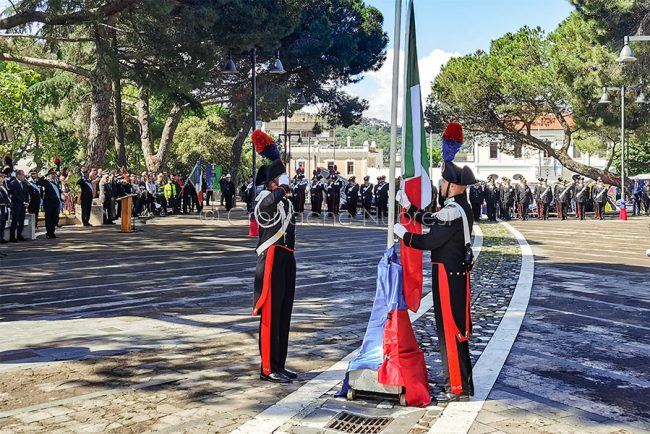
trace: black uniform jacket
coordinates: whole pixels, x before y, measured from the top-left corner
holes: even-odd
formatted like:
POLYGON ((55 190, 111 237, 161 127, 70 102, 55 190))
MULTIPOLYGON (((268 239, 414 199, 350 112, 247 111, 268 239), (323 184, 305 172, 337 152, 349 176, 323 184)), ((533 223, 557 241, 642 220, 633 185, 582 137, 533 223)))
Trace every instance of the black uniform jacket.
MULTIPOLYGON (((431 250, 431 263, 443 263, 448 273, 465 272, 464 261, 467 250, 465 244, 463 224, 462 218, 454 207, 447 205, 435 216, 431 213, 425 213, 413 206, 408 210, 407 214, 423 224, 430 227, 429 234, 418 234, 406 233, 404 237, 404 245, 421 250, 431 250)), ((473 213, 464 193, 453 197, 454 201, 462 207, 467 217, 470 234, 473 226, 473 213)))
MULTIPOLYGON (((289 190, 289 186, 283 185, 274 189, 259 202, 259 211, 256 215, 260 224, 259 229, 259 238, 257 246, 258 247, 276 234, 282 228, 283 222, 279 221, 275 224, 267 228, 262 227, 272 221, 278 212, 278 204, 281 204, 291 222, 288 226, 285 234, 273 244, 285 246, 293 250, 295 245, 295 219, 292 212, 290 203, 286 196, 289 190)), ((261 282, 257 282, 259 272, 256 272, 256 284, 254 290, 254 302, 255 304, 261 295, 262 287, 261 282)), ((258 256, 257 266, 259 271, 263 270, 268 250, 258 256)), ((256 201, 255 206, 258 206, 256 201)))

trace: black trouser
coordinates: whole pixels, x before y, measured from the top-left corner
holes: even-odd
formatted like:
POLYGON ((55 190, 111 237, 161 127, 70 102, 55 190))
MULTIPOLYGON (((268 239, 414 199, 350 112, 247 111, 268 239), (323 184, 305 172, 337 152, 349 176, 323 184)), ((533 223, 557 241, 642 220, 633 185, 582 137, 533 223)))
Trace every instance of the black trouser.
POLYGON ((348 199, 347 207, 348 213, 352 216, 356 216, 357 212, 357 202, 358 198, 355 196, 349 196, 348 199))
POLYGON ((567 202, 562 202, 558 204, 557 204, 560 210, 561 208, 561 218, 562 220, 566 220, 567 218, 569 207, 569 203, 567 202))
POLYGON ((12 219, 10 227, 10 240, 14 240, 18 237, 22 237, 23 228, 24 228, 25 211, 25 207, 21 204, 20 206, 11 206, 11 213, 12 219))
POLYGON ((603 220, 604 220, 605 210, 605 203, 601 203, 595 202, 594 205, 596 212, 596 219, 603 220))
POLYGON ((529 218, 529 207, 530 203, 526 202, 524 202, 520 205, 521 207, 521 216, 522 220, 528 220, 529 218))
MULTIPOLYGON (((271 276, 271 318, 270 353, 271 371, 277 373, 284 369, 287 356, 290 325, 295 293, 296 265, 294 253, 279 247, 275 249, 273 268, 271 276)), ((261 294, 265 269, 266 253, 258 257, 255 278, 255 288, 261 294)), ((262 342, 260 334, 259 348, 261 353, 262 342)), ((261 313, 260 324, 260 332, 263 318, 261 313)))
MULTIPOLYGON (((432 290, 434 313, 436 328, 443 371, 443 385, 446 391, 451 391, 451 386, 449 370, 449 364, 445 333, 440 296, 440 283, 438 280, 438 265, 433 265, 432 274, 432 290)), ((460 275, 448 275, 449 292, 451 309, 456 324, 463 327, 459 329, 462 334, 465 328, 467 311, 467 304, 466 276, 461 273, 460 275)), ((472 374, 472 367, 468 340, 460 342, 456 339, 456 349, 457 349, 463 393, 474 394, 474 388, 472 374)))
POLYGON ((0 207, 0 240, 4 240, 4 234, 6 226, 6 223, 8 219, 8 208, 0 207))
POLYGON ((225 203, 224 205, 227 211, 231 210, 233 208, 234 202, 234 194, 226 194, 225 196, 224 194, 225 203))
POLYGON ((586 203, 576 202, 576 212, 578 213, 580 220, 585 220, 586 207, 586 203))
POLYGON ((364 217, 367 217, 371 215, 372 200, 365 200, 363 201, 364 217))
POLYGON ((541 206, 541 211, 542 219, 544 220, 548 220, 550 204, 546 203, 542 203, 541 206))
POLYGON ((340 210, 340 193, 336 192, 337 193, 333 193, 332 200, 333 211, 332 212, 336 215, 338 215, 340 210))
POLYGON ((90 195, 86 196, 82 196, 81 200, 81 204, 82 224, 85 225, 89 225, 90 223, 89 222, 91 213, 92 203, 92 197, 93 196, 90 195))
POLYGON ((213 197, 213 191, 211 190, 207 191, 206 190, 205 198, 206 206, 208 206, 210 205, 210 201, 213 197))
POLYGON ((193 211, 194 209, 194 205, 191 198, 190 194, 187 194, 183 195, 183 204, 182 206, 184 215, 185 214, 187 214, 189 209, 189 211, 193 211))
POLYGON ((377 210, 377 220, 383 220, 384 217, 388 217, 388 206, 387 201, 383 199, 378 199, 377 202, 376 206, 377 210))
POLYGON ((58 206, 53 206, 44 208, 45 217, 46 235, 54 235, 57 226, 59 221, 59 212, 60 210, 58 206))
POLYGON ((488 221, 496 221, 496 204, 492 202, 487 202, 487 211, 488 221))
POLYGON ((646 217, 648 215, 650 215, 650 198, 644 198, 643 201, 645 213, 646 217))
POLYGON ((320 215, 322 211, 322 206, 323 198, 322 193, 320 194, 315 194, 311 196, 311 203, 312 213, 320 215))
POLYGON ((104 223, 109 223, 113 221, 113 217, 112 202, 110 198, 105 198, 103 202, 103 219, 104 223))
POLYGON ((471 205, 472 210, 473 214, 474 221, 479 221, 481 216, 481 203, 477 202, 472 202, 471 205))

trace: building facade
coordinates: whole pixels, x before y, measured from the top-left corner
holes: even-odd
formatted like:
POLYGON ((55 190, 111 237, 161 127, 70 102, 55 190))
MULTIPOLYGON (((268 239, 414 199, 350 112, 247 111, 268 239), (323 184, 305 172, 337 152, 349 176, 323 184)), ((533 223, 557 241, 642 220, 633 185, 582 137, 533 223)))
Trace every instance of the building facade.
MULTIPOLYGON (((554 180, 560 177, 568 179, 575 173, 563 167, 555 158, 545 155, 543 151, 520 145, 515 147, 514 152, 510 151, 506 153, 501 150, 501 137, 482 135, 473 138, 465 149, 457 156, 456 160, 470 166, 474 171, 478 179, 485 180, 489 174, 496 174, 500 177, 506 176, 512 179, 516 175, 520 175, 530 181, 535 181, 540 177, 554 180)), ((550 117, 532 124, 531 135, 542 140, 549 142, 554 149, 558 149, 563 145, 564 133, 558 122, 550 117)), ((576 161, 593 167, 604 168, 608 162, 605 157, 580 152, 572 143, 568 152, 576 161)), ((570 117, 568 122, 572 123, 570 117)))
POLYGON ((306 176, 311 177, 314 170, 318 168, 332 170, 335 166, 342 176, 346 178, 353 176, 360 180, 367 175, 374 179, 381 174, 387 174, 387 169, 383 164, 384 155, 383 150, 378 148, 375 143, 352 144, 349 137, 337 137, 336 129, 329 127, 326 120, 316 115, 303 112, 297 112, 286 121, 287 132, 285 141, 285 119, 281 118, 264 124, 264 130, 273 137, 281 139, 281 148, 285 161, 289 161, 288 173, 293 176, 298 168, 304 169, 306 176))

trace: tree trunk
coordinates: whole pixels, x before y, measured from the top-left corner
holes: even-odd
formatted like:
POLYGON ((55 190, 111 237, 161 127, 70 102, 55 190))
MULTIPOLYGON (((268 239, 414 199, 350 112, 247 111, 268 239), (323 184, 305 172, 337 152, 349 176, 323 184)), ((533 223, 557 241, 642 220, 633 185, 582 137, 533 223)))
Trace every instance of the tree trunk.
POLYGON ((157 166, 156 171, 158 172, 163 170, 167 163, 173 142, 174 135, 183 114, 184 108, 178 104, 174 104, 168 115, 161 137, 159 148, 157 154, 157 166))
POLYGON ((151 117, 149 107, 149 97, 148 93, 145 89, 141 88, 140 89, 136 105, 138 112, 138 121, 140 125, 140 139, 141 147, 145 159, 145 163, 148 171, 158 172, 156 157, 154 154, 154 146, 151 125, 151 117))
POLYGON ((613 185, 620 186, 620 178, 608 171, 603 170, 575 161, 568 153, 568 149, 564 146, 559 149, 555 149, 549 144, 531 135, 527 135, 515 133, 525 143, 537 149, 544 151, 549 155, 557 159, 562 166, 572 171, 592 179, 602 178, 604 183, 613 185))
POLYGON ((124 122, 122 112, 122 100, 121 93, 122 87, 120 78, 113 78, 113 112, 115 132, 114 145, 115 143, 116 157, 118 167, 127 167, 127 161, 125 145, 125 137, 124 122))
POLYGON ((232 151, 232 157, 230 169, 231 179, 235 186, 239 185, 238 184, 239 171, 241 163, 243 144, 244 143, 249 131, 252 126, 252 122, 249 115, 246 119, 242 124, 242 129, 238 133, 233 142, 232 151))
POLYGON ((110 80, 99 67, 93 74, 93 78, 90 83, 92 99, 88 132, 88 140, 86 152, 86 164, 90 167, 103 167, 105 162, 105 157, 108 145, 110 134, 110 128, 112 119, 110 107, 111 93, 111 85, 110 80))

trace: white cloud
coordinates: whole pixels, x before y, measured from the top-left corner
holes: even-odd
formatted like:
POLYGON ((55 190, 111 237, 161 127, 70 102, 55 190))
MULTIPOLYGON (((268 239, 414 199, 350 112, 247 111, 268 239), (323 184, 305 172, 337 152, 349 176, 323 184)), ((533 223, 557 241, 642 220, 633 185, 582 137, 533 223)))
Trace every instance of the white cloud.
MULTIPOLYGON (((385 63, 378 71, 368 73, 361 82, 348 87, 348 92, 355 96, 361 97, 369 101, 369 109, 365 112, 364 116, 390 121, 390 114, 392 90, 392 79, 393 49, 389 49, 385 63)), ((442 67, 453 57, 459 57, 460 53, 451 53, 439 49, 435 49, 427 55, 419 59, 420 79, 423 92, 424 104, 429 95, 432 82, 439 73, 442 67)), ((401 101, 404 70, 404 51, 400 50, 400 98, 398 116, 398 123, 401 123, 401 101)))

